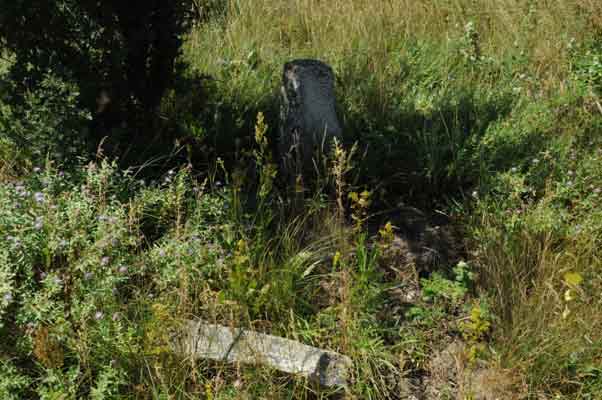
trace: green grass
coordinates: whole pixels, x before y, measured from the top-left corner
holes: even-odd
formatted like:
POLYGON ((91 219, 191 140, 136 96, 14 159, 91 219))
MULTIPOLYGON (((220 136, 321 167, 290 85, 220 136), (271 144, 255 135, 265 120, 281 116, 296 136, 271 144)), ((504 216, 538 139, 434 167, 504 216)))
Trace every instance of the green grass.
POLYGON ((460 374, 439 388, 463 399, 474 398, 483 387, 497 390, 500 398, 598 399, 602 394, 602 105, 602 6, 596 1, 461 0, 401 1, 233 0, 212 8, 209 19, 190 32, 182 59, 188 62, 187 79, 165 97, 161 111, 167 126, 202 139, 203 163, 162 172, 158 161, 140 169, 121 170, 107 159, 62 154, 67 145, 84 147, 74 140, 87 114, 77 108, 73 88, 49 75, 44 85, 17 106, 4 95, 11 83, 4 78, 0 87, 0 125, 8 134, 0 137, 0 369, 0 398, 188 399, 325 398, 402 399, 404 382, 419 386, 439 373, 432 360, 455 339, 465 343, 454 367, 460 374), (319 183, 301 204, 291 208, 278 185, 271 148, 277 132, 279 82, 284 61, 311 56, 328 62, 335 69, 338 111, 345 128, 345 145, 322 167, 319 183), (301 379, 263 368, 178 359, 167 350, 169 334, 186 318, 200 318, 226 325, 248 327, 343 353, 355 361, 348 392, 331 393, 301 379), (460 234, 455 239, 460 254, 429 272, 395 259, 395 227, 375 229, 378 213, 399 206, 420 208, 428 216, 445 214, 460 234), (18 136, 35 144, 19 152, 18 136), (480 372, 494 383, 476 384, 480 372), (198 87, 186 85, 205 73, 198 87), (414 289, 410 302, 400 299, 414 289))

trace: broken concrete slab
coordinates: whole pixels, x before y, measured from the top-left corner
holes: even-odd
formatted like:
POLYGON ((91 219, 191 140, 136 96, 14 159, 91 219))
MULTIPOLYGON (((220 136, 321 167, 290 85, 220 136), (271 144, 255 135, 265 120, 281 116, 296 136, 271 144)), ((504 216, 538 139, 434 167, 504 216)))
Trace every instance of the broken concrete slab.
POLYGON ((184 356, 198 359, 202 358, 226 362, 265 365, 283 372, 304 376, 316 382, 325 387, 346 387, 352 362, 349 357, 333 352, 306 345, 292 340, 238 328, 234 328, 198 321, 187 321, 181 333, 177 335, 174 341, 174 350, 184 356))

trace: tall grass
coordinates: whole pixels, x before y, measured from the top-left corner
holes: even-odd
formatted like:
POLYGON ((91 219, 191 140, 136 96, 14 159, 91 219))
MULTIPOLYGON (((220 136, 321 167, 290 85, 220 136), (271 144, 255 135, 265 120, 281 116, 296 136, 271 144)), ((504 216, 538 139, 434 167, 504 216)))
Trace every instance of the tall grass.
POLYGON ((326 4, 316 0, 265 0, 249 1, 230 1, 224 14, 194 31, 187 45, 193 66, 207 72, 218 72, 221 68, 220 62, 227 58, 242 59, 252 50, 257 51, 263 61, 279 63, 285 57, 318 57, 335 65, 352 60, 368 65, 372 73, 385 85, 386 67, 390 65, 390 58, 412 40, 435 41, 443 45, 460 35, 467 23, 473 22, 480 37, 480 47, 483 54, 498 57, 527 51, 531 56, 535 71, 541 74, 550 74, 550 79, 557 79, 567 73, 566 47, 571 39, 578 41, 588 38, 590 30, 600 29, 600 5, 594 1, 564 1, 558 0, 543 2, 523 0, 478 0, 412 1, 394 0, 377 2, 365 0, 342 1, 334 0, 326 4))
POLYGON ((415 2, 393 1, 334 1, 327 4, 316 1, 229 1, 225 10, 194 30, 186 43, 185 56, 193 71, 213 75, 217 91, 215 110, 210 116, 216 130, 211 135, 226 148, 253 128, 246 122, 263 110, 269 123, 275 127, 278 117, 277 100, 282 64, 291 58, 316 57, 331 64, 337 76, 336 86, 340 112, 347 138, 371 149, 361 174, 372 185, 384 185, 408 196, 407 200, 428 202, 428 198, 446 196, 455 189, 471 184, 480 178, 480 161, 470 162, 482 137, 508 115, 513 108, 518 110, 542 98, 554 98, 568 89, 573 62, 571 50, 589 41, 600 28, 596 2, 471 1, 415 2))
POLYGON ((277 118, 276 100, 282 63, 290 58, 315 57, 332 64, 337 76, 337 95, 348 140, 359 140, 363 150, 368 147, 367 166, 359 166, 365 182, 388 193, 388 199, 450 210, 448 200, 456 204, 467 235, 467 253, 479 272, 480 289, 498 315, 493 344, 503 365, 527 380, 529 397, 594 398, 600 394, 600 328, 599 300, 595 293, 600 290, 599 241, 598 200, 593 191, 602 184, 596 162, 600 120, 600 41, 602 37, 602 3, 592 0, 549 1, 515 0, 375 1, 261 0, 227 1, 227 6, 210 21, 197 27, 187 40, 185 55, 193 70, 215 76, 222 99, 237 105, 229 109, 244 120, 244 114, 262 107, 273 123, 277 118), (586 283, 576 285, 566 280, 577 273, 586 283), (574 226, 584 226, 575 237, 574 226))
MULTIPOLYGON (((203 139, 210 167, 198 183, 188 166, 149 183, 103 159, 60 172, 51 154, 45 165, 32 164, 25 153, 14 166, 16 144, 0 137, 0 236, 8 244, 0 249, 0 350, 0 393, 6 397, 180 398, 232 399, 245 398, 326 398, 391 399, 423 394, 425 384, 444 368, 459 372, 435 390, 471 397, 477 373, 527 385, 499 389, 505 398, 597 399, 602 395, 602 264, 602 107, 602 3, 592 0, 383 0, 233 0, 206 2, 209 17, 197 25, 186 41, 184 56, 190 67, 181 87, 202 73, 200 84, 168 93, 161 110, 176 128, 203 139), (337 98, 348 142, 323 159, 315 188, 292 207, 280 190, 272 150, 279 112, 277 99, 283 61, 314 56, 334 66, 337 98), (354 360, 349 389, 333 393, 265 368, 180 359, 166 352, 170 332, 184 319, 200 318, 213 322, 263 331, 344 353, 354 360), (401 232, 390 222, 373 235, 371 215, 396 206, 445 215, 465 236, 457 240, 465 260, 444 260, 435 272, 410 263, 401 232), (432 365, 451 341, 463 339, 465 347, 449 368, 432 365)), ((82 120, 74 98, 50 79, 48 90, 33 94, 23 110, 0 100, 0 124, 62 150, 56 139, 63 133, 65 112, 49 99, 82 120)))

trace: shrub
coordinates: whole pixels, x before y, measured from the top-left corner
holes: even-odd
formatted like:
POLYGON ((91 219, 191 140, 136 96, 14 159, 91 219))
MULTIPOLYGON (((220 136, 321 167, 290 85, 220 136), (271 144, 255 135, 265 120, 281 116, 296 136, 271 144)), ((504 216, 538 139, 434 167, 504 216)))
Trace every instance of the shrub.
POLYGON ((61 79, 76 84, 79 91, 78 102, 87 110, 95 113, 97 142, 115 127, 127 121, 130 140, 140 146, 151 137, 153 124, 157 117, 157 108, 166 89, 173 85, 176 58, 179 53, 182 37, 189 25, 189 12, 193 3, 187 0, 162 3, 109 1, 100 3, 92 1, 53 0, 35 4, 25 1, 1 1, 0 6, 3 11, 0 17, 0 43, 17 57, 12 69, 12 79, 26 88, 31 88, 42 82, 50 71, 61 79))

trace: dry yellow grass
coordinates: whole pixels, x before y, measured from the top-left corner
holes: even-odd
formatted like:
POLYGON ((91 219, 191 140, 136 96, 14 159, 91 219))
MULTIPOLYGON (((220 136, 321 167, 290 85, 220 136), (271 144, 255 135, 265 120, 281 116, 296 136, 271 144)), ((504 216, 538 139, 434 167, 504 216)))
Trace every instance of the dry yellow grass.
POLYGON ((405 40, 432 40, 445 46, 449 39, 462 37, 466 23, 473 22, 479 35, 480 44, 484 55, 494 57, 509 53, 529 52, 536 72, 557 78, 566 68, 565 52, 569 42, 582 40, 593 29, 602 29, 602 5, 594 0, 554 0, 543 2, 527 0, 444 0, 435 2, 427 0, 335 0, 327 2, 316 0, 238 0, 230 2, 224 20, 218 20, 197 28, 187 43, 187 53, 193 65, 207 72, 217 71, 223 58, 238 59, 246 57, 250 50, 258 51, 264 60, 309 56, 321 58, 333 63, 343 59, 352 59, 360 53, 362 61, 371 65, 376 74, 381 74, 392 52, 403 47, 405 40))

